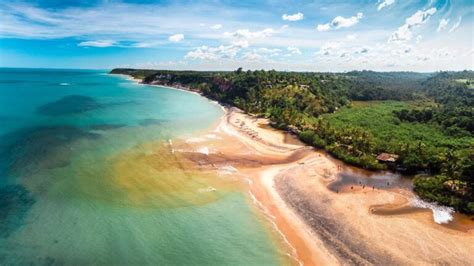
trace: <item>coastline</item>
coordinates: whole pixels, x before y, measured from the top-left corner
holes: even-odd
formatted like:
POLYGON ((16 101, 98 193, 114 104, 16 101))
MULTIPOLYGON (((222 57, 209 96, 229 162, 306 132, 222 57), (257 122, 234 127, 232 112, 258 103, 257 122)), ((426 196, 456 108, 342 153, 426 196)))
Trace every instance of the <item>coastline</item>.
MULTIPOLYGON (((427 263, 465 263, 474 260, 474 256, 470 254, 468 246, 474 246, 474 233, 472 229, 463 232, 435 224, 429 212, 411 212, 393 215, 376 215, 373 210, 391 207, 395 209, 404 207, 414 194, 402 188, 371 189, 359 188, 335 192, 328 189, 328 184, 335 182, 338 174, 350 168, 302 144, 286 143, 286 133, 263 126, 269 124, 265 119, 252 117, 234 108, 220 106, 226 111, 217 127, 208 134, 218 134, 220 138, 208 138, 202 142, 185 144, 191 145, 211 147, 212 153, 196 155, 189 152, 188 159, 196 163, 196 167, 214 171, 228 165, 235 169, 231 174, 240 177, 248 186, 250 197, 255 198, 256 205, 275 227, 288 247, 289 255, 295 259, 296 264, 313 265, 317 264, 368 263, 410 264, 427 263)), ((150 86, 157 86, 200 94, 184 88, 144 84, 150 86)), ((185 145, 178 142, 173 146, 185 145)))
POLYGON ((116 74, 108 73, 108 75, 114 75, 121 76, 126 79, 130 81, 134 82, 140 85, 142 85, 154 87, 161 87, 173 90, 176 90, 193 94, 200 96, 213 103, 220 107, 225 113, 226 111, 225 106, 224 106, 220 103, 214 100, 210 99, 206 97, 202 94, 196 91, 194 91, 188 88, 182 87, 175 87, 163 85, 149 84, 143 83, 142 79, 138 79, 126 74, 116 74))
POLYGON ((285 144, 282 132, 271 130, 273 136, 258 135, 281 148, 277 153, 273 145, 264 152, 261 148, 261 140, 249 138, 232 120, 245 121, 247 126, 255 131, 259 130, 259 123, 265 119, 255 119, 231 108, 223 120, 227 127, 233 127, 232 137, 244 142, 258 154, 269 159, 257 167, 235 167, 246 176, 252 176, 252 184, 250 189, 257 199, 274 218, 273 221, 296 250, 295 257, 305 265, 350 263, 363 264, 398 264, 449 263, 462 264, 473 260, 468 247, 474 246, 474 231, 472 226, 467 231, 457 230, 434 222, 432 213, 423 209, 412 209, 413 213, 402 213, 390 215, 378 215, 373 212, 374 208, 392 207, 396 209, 406 207, 408 202, 415 198, 412 192, 404 188, 383 188, 373 189, 358 187, 337 193, 328 189, 328 185, 337 180, 339 173, 351 170, 351 168, 319 152, 312 150, 299 158, 291 156, 305 147, 295 148, 293 144, 285 144), (270 160, 278 153, 286 159, 278 163, 270 160))

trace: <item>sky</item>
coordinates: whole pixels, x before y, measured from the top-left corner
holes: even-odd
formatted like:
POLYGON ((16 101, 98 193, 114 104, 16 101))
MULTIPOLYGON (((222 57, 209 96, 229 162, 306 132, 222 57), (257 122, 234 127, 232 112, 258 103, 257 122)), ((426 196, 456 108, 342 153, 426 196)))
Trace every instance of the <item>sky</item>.
POLYGON ((255 1, 244 0, 174 1, 38 0, 23 1, 15 0, 1 0, 0 5, 0 67, 70 68, 108 69, 119 67, 162 69, 218 70, 251 69, 270 69, 294 71, 323 71, 340 72, 356 70, 397 71, 429 71, 474 69, 474 1, 436 0, 419 1, 399 0, 375 0, 353 1, 327 0, 277 0, 255 1))

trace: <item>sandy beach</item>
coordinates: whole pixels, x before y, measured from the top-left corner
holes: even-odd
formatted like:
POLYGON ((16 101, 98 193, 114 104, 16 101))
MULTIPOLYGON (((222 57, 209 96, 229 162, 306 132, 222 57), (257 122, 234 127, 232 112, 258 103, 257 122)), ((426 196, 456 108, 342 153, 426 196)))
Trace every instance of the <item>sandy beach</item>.
MULTIPOLYGON (((452 214, 454 220, 446 224, 435 223, 433 212, 428 208, 413 207, 418 199, 411 190, 411 180, 387 173, 374 173, 346 165, 325 153, 303 144, 292 134, 270 127, 269 120, 246 114, 236 107, 222 107, 225 113, 214 128, 200 136, 169 142, 171 153, 180 152, 189 165, 201 170, 235 178, 242 183, 242 188, 249 194, 249 200, 268 220, 286 248, 290 261, 297 265, 385 264, 396 265, 425 265, 430 264, 471 265, 474 260, 474 221, 464 215, 452 214), (342 181, 344 174, 350 174, 351 179, 342 181), (383 179, 378 179, 380 174, 385 175, 383 179)), ((181 87, 176 89, 197 93, 181 87)), ((141 83, 136 78, 131 80, 141 83)))
POLYGON ((434 222, 431 210, 411 207, 410 203, 416 198, 408 188, 409 180, 393 181, 374 183, 367 182, 371 174, 345 165, 323 153, 299 143, 292 135, 270 128, 267 120, 247 115, 235 108, 226 108, 226 112, 215 129, 203 136, 173 143, 173 150, 193 150, 198 152, 183 152, 185 158, 204 171, 216 171, 220 174, 234 176, 243 182, 243 189, 247 189, 250 199, 269 221, 280 236, 283 244, 287 246, 288 254, 296 265, 379 264, 443 264, 468 265, 474 261, 472 250, 474 246, 474 225, 468 218, 456 215, 456 220, 449 225, 441 225, 434 222), (330 189, 340 178, 338 174, 355 171, 360 177, 360 181, 330 189))

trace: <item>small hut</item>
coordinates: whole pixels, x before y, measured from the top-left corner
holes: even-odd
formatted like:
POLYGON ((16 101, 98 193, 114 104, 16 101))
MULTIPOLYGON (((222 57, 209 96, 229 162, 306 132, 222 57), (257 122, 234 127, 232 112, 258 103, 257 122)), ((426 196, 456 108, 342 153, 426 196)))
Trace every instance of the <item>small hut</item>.
POLYGON ((398 160, 399 156, 395 154, 387 153, 380 153, 376 158, 379 162, 384 163, 394 163, 398 160))

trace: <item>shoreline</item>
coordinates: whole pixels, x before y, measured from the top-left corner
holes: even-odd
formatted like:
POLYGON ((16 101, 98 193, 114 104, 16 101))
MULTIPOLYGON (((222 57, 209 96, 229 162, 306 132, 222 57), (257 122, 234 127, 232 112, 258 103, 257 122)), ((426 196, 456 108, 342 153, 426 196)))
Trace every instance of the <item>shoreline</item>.
POLYGON ((189 93, 200 96, 204 98, 214 104, 215 104, 220 107, 223 111, 225 114, 226 110, 226 106, 223 105, 217 101, 210 99, 202 94, 198 92, 192 90, 188 88, 182 87, 175 87, 164 85, 151 84, 143 83, 143 80, 135 78, 129 75, 125 74, 116 74, 108 73, 108 75, 114 75, 121 76, 130 81, 134 82, 139 85, 149 86, 154 87, 162 87, 167 89, 180 91, 189 93))
POLYGON ((414 193, 401 189, 383 189, 371 190, 358 187, 340 193, 331 191, 327 186, 336 180, 336 176, 351 166, 340 165, 323 153, 307 149, 307 146, 285 143, 286 133, 278 130, 261 127, 262 124, 269 123, 265 119, 253 117, 240 112, 236 109, 223 106, 199 93, 186 89, 159 85, 143 84, 139 79, 132 79, 140 84, 184 91, 199 95, 218 105, 224 110, 224 114, 212 134, 220 134, 226 141, 210 140, 208 144, 216 143, 216 154, 204 154, 212 167, 217 168, 219 163, 229 165, 236 169, 238 175, 248 178, 249 195, 257 201, 256 206, 269 219, 288 246, 289 254, 300 265, 355 263, 387 263, 396 264, 407 263, 411 264, 424 263, 463 263, 462 258, 474 260, 474 256, 469 254, 469 245, 474 246, 474 233, 472 228, 463 233, 434 223, 429 212, 408 212, 399 214, 379 215, 374 213, 374 208, 403 208, 414 193), (439 251, 439 246, 449 242, 450 246, 439 251), (443 251, 462 257, 442 255, 443 251), (401 246, 399 242, 407 242, 408 248, 401 246), (364 241, 353 241, 355 235, 364 241), (412 254, 411 258, 405 259, 406 254, 412 254), (244 159, 239 153, 248 154, 244 159), (384 247, 379 247, 378 243, 384 243, 384 247), (341 232, 333 236, 335 230, 341 232), (323 213, 321 217, 315 215, 323 213), (373 236, 373 232, 380 233, 373 236), (237 146, 236 141, 242 144, 237 146))

